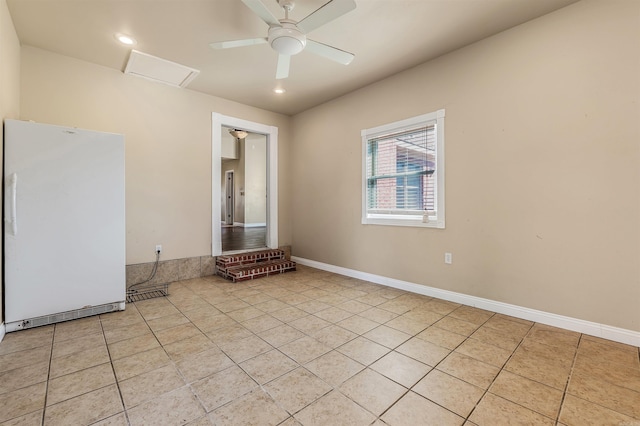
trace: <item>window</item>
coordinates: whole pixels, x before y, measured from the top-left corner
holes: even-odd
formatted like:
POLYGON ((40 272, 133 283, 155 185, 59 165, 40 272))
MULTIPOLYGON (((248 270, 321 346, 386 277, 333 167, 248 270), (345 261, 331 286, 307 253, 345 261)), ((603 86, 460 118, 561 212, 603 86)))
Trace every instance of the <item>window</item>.
POLYGON ((363 155, 363 179, 362 224, 371 224, 444 228, 444 109, 435 112, 362 131, 363 155))

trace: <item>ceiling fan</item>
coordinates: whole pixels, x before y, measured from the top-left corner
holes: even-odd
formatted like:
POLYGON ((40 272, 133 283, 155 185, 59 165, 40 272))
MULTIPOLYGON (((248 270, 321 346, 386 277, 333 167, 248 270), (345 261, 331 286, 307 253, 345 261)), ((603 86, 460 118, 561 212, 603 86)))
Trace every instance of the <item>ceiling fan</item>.
POLYGON ((356 8, 355 0, 332 0, 322 6, 299 22, 289 19, 289 14, 295 6, 294 0, 278 0, 278 3, 285 13, 285 19, 277 19, 261 0, 241 0, 244 4, 269 25, 268 36, 263 38, 256 38, 240 40, 216 42, 209 44, 214 49, 223 49, 255 45, 268 43, 279 54, 276 73, 276 79, 283 79, 289 76, 290 57, 305 50, 345 65, 349 64, 354 59, 354 54, 341 50, 331 46, 307 39, 306 34, 356 8))

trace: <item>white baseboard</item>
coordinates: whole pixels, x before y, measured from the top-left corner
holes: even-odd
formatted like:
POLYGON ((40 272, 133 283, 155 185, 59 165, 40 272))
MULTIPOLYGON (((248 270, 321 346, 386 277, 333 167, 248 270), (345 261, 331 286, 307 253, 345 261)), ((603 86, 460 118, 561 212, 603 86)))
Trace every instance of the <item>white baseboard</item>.
POLYGON ((0 324, 0 342, 2 341, 6 333, 6 328, 4 322, 3 322, 1 323, 0 324))
POLYGON ((359 271, 298 257, 292 255, 292 260, 300 264, 331 272, 423 295, 437 298, 523 319, 561 328, 635 346, 640 346, 640 332, 555 314, 478 297, 399 280, 359 271))
MULTIPOLYGON (((268 225, 265 223, 249 223, 235 222, 234 221, 233 226, 238 227, 248 228, 257 227, 265 227, 268 225)), ((221 222, 221 226, 226 226, 226 222, 221 222)))
POLYGON ((266 223, 245 223, 244 226, 245 228, 260 227, 266 227, 266 223))

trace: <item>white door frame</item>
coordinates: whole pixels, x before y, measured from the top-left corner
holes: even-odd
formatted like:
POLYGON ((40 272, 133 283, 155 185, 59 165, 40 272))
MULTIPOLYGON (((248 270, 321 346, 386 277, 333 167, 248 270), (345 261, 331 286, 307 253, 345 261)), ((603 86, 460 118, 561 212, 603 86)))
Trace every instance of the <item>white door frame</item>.
POLYGON ((268 248, 278 248, 278 170, 277 163, 278 127, 270 126, 220 114, 213 112, 212 117, 212 239, 212 256, 222 255, 221 228, 220 224, 221 200, 221 160, 222 126, 242 129, 254 133, 266 135, 267 151, 267 227, 266 244, 268 248))

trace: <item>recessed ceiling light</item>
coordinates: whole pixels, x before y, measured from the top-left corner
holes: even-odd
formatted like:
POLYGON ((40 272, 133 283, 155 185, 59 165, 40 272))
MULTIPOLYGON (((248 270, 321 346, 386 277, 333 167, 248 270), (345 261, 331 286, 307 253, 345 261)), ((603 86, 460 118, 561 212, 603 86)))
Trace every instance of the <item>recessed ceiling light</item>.
POLYGON ((121 43, 127 45, 134 45, 138 42, 132 37, 128 35, 120 33, 116 33, 118 34, 115 34, 115 38, 121 43))
POLYGON ((277 94, 283 94, 287 91, 285 89, 279 88, 275 88, 273 91, 277 94))

